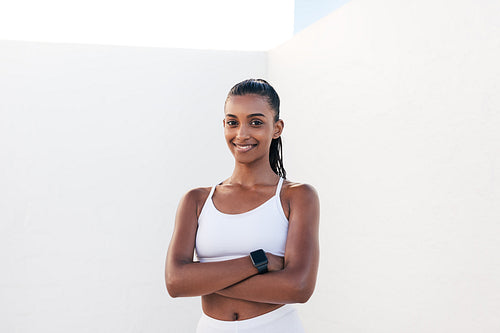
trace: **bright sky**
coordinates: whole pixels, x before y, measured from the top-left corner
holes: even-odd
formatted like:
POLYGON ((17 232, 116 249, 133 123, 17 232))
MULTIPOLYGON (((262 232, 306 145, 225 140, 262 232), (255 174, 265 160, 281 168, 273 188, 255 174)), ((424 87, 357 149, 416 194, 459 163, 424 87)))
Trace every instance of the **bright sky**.
POLYGON ((0 0, 0 40, 12 40, 101 44, 114 45, 238 50, 266 50, 277 46, 293 36, 294 0, 105 0, 0 0))

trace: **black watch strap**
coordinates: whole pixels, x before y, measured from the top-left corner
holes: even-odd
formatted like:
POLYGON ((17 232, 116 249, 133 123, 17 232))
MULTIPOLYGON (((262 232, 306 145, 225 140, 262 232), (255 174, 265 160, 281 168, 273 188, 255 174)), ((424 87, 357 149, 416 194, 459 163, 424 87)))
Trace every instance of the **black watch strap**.
POLYGON ((268 272, 268 260, 266 255, 263 249, 259 249, 250 253, 250 256, 253 264, 255 268, 257 268, 259 274, 265 273, 268 272))

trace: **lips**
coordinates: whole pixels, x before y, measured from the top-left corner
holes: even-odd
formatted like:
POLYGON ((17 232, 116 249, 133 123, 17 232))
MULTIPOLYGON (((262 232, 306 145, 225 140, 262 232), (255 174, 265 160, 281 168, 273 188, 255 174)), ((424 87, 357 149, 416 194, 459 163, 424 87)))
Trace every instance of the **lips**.
POLYGON ((256 144, 237 144, 233 143, 233 144, 238 152, 246 152, 250 150, 256 146, 256 144))

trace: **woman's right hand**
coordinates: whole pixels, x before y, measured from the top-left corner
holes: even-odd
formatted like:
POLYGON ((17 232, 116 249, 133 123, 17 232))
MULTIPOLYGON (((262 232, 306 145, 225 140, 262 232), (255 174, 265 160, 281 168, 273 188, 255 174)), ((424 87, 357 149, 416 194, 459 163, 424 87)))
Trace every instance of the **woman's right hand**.
POLYGON ((269 272, 282 270, 284 267, 284 257, 279 256, 266 252, 266 255, 268 259, 268 270, 269 272))

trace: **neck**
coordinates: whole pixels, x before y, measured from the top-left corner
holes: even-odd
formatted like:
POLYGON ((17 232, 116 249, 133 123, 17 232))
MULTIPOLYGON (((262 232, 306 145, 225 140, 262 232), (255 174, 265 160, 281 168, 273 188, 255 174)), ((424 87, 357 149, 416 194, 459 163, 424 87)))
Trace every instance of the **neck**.
POLYGON ((260 166, 237 163, 235 163, 235 167, 231 176, 227 183, 238 184, 247 186, 251 186, 259 184, 264 184, 273 185, 277 183, 279 177, 271 168, 269 164, 265 165, 260 164, 260 166))

